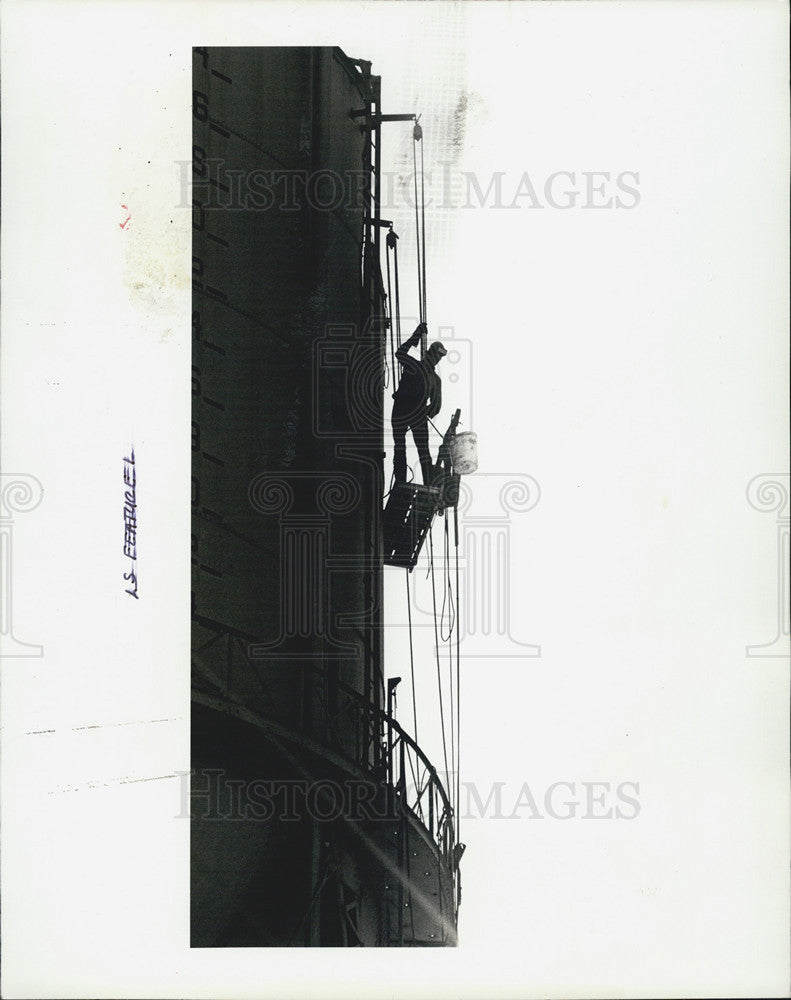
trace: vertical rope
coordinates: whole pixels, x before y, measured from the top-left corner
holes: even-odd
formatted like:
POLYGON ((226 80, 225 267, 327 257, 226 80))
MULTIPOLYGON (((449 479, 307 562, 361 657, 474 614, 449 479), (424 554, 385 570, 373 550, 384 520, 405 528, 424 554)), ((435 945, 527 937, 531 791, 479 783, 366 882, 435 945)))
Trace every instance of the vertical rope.
POLYGON ((395 290, 396 326, 397 347, 401 346, 400 302, 400 289, 398 264, 397 241, 396 239, 393 252, 394 266, 395 290))
POLYGON ((391 275, 390 260, 390 248, 387 244, 386 249, 387 283, 387 304, 386 313, 389 320, 389 333, 391 360, 391 369, 393 373, 393 386, 395 389, 397 378, 396 364, 395 357, 393 319, 391 275))
POLYGON ((456 817, 456 840, 460 842, 460 774, 461 770, 460 763, 460 624, 459 617, 460 613, 459 594, 458 525, 458 509, 454 506, 454 528, 455 562, 456 618, 456 700, 457 758, 456 787, 457 812, 456 817))
MULTIPOLYGON (((413 170, 415 205, 416 229, 416 238, 418 282, 419 315, 420 323, 424 322, 424 312, 422 278, 421 247, 420 215, 418 197, 417 144, 422 134, 420 126, 416 124, 413 131, 413 170)), ((421 359, 425 351, 424 338, 421 338, 421 359)))
POLYGON ((439 653, 439 638, 438 634, 434 568, 433 541, 432 529, 430 527, 429 532, 430 554, 430 569, 432 584, 433 614, 434 624, 435 649, 436 659, 440 714, 445 772, 448 776, 448 762, 442 693, 441 668, 439 653))
MULTIPOLYGON (((454 733, 455 723, 454 706, 453 651, 452 639, 455 620, 455 609, 448 630, 448 648, 449 692, 451 727, 451 800, 454 810, 454 817, 456 816, 458 806, 454 804, 453 791, 455 786, 456 762, 455 737, 454 733)), ((446 593, 452 597, 450 590, 450 563, 448 513, 446 510, 444 529, 444 585, 446 593)))
POLYGON ((424 159, 424 145, 422 140, 420 144, 421 156, 421 217, 422 245, 422 321, 427 324, 427 294, 426 271, 426 245, 425 241, 426 237, 425 218, 425 182, 424 159))
POLYGON ((411 604, 409 582, 409 570, 405 569, 408 615, 408 622, 410 657, 411 680, 413 708, 414 730, 414 739, 417 744, 418 741, 418 732, 416 702, 414 663, 413 644, 412 627, 411 604))

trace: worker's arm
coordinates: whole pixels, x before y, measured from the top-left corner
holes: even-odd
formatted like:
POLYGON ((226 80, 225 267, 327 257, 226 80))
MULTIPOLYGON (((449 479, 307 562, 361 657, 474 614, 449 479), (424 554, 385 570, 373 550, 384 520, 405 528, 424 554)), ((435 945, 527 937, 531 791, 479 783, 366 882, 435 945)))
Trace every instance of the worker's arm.
POLYGON ((408 353, 410 349, 420 343, 421 337, 427 328, 425 324, 419 324, 409 339, 399 346, 396 352, 396 356, 398 360, 405 364, 415 360, 410 358, 408 353))

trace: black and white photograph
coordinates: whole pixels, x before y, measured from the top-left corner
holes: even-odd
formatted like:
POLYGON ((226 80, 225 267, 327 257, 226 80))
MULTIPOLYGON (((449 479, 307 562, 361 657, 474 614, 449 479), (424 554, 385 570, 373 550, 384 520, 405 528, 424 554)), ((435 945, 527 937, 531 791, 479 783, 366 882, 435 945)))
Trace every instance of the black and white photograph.
POLYGON ((789 994, 791 482, 789 478, 789 6, 779 0, 206 0, 1 0, 2 188, 0 338, 0 995, 5 998, 227 1000, 783 997, 789 994))
MULTIPOLYGON (((383 113, 380 81, 367 61, 350 59, 338 48, 195 49, 193 107, 193 329, 191 929, 193 947, 455 945, 459 899, 458 773, 436 768, 394 713, 402 679, 417 713, 416 672, 438 669, 444 763, 459 742, 459 635, 450 635, 431 661, 399 659, 391 670, 385 658, 385 566, 410 574, 426 545, 434 595, 441 584, 445 629, 455 633, 459 561, 449 559, 448 538, 457 556, 460 475, 476 471, 475 434, 459 430, 460 409, 441 434, 442 382, 437 368, 449 349, 438 339, 428 346, 425 199, 419 200, 410 270, 419 295, 420 323, 401 337, 399 232, 382 214, 382 132, 397 125, 423 151, 417 115, 383 113), (391 466, 385 474, 384 404, 387 395, 392 411, 391 466), (408 466, 406 436, 410 430, 418 453, 408 466), (439 516, 437 556, 435 567, 432 526, 439 516), (429 422, 440 442, 429 445, 429 422)), ((425 177, 414 175, 418 191, 425 193, 425 177)))

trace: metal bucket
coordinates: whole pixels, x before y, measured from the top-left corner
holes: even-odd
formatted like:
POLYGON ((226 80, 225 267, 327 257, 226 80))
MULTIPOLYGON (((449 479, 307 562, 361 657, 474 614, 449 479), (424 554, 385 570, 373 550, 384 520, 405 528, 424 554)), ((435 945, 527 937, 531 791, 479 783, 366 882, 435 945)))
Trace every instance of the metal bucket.
POLYGON ((477 451, 477 435, 473 432, 462 432, 452 438, 449 444, 449 450, 454 472, 460 474, 474 473, 478 468, 477 451))

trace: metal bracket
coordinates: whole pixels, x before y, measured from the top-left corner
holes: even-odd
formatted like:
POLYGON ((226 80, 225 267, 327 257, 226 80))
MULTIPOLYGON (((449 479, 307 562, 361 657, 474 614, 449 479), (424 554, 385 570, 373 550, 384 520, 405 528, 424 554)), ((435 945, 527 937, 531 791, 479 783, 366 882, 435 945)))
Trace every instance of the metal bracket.
POLYGON ((370 109, 354 109, 349 112, 349 117, 353 119, 364 118, 369 119, 364 127, 370 129, 374 129, 384 122, 407 121, 416 121, 416 116, 414 113, 408 114, 371 114, 370 109))

